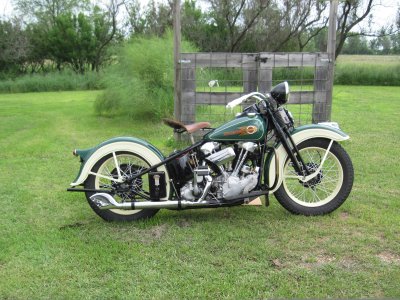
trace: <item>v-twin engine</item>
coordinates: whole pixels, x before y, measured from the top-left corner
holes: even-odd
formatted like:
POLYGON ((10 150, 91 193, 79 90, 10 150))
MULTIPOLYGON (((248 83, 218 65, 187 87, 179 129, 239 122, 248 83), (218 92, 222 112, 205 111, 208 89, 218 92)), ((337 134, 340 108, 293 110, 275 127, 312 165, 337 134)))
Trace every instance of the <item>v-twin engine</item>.
POLYGON ((196 201, 225 198, 226 199, 248 193, 255 188, 258 182, 259 172, 259 167, 245 164, 246 160, 248 154, 254 152, 257 148, 257 144, 251 142, 241 143, 237 145, 240 150, 240 154, 236 153, 233 147, 228 147, 221 149, 221 144, 214 142, 204 144, 200 150, 205 154, 206 158, 198 167, 193 169, 193 180, 187 181, 179 191, 183 200, 196 201), (208 165, 210 164, 214 165, 212 172, 208 165), (236 157, 237 158, 234 167, 232 164, 236 157), (218 169, 217 175, 214 168, 218 169))

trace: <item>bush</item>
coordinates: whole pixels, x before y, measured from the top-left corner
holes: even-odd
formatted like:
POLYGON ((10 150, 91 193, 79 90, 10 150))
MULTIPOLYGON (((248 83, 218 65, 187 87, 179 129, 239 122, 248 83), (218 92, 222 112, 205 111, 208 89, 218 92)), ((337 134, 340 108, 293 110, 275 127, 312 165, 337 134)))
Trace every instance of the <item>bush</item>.
POLYGON ((40 74, 26 75, 12 79, 0 81, 0 93, 15 93, 36 92, 57 91, 88 90, 99 89, 103 88, 100 78, 101 74, 94 72, 88 72, 82 75, 78 75, 71 71, 65 71, 63 72, 56 72, 45 74, 40 74))
MULTIPOLYGON (((173 51, 173 37, 170 32, 163 38, 158 38, 154 37, 150 38, 141 37, 133 39, 121 49, 118 58, 118 63, 108 68, 104 79, 104 83, 106 87, 104 93, 100 95, 96 101, 95 106, 96 112, 102 115, 107 114, 126 114, 135 118, 160 118, 166 116, 171 116, 173 112, 174 102, 173 92, 174 84, 173 51)), ((183 41, 182 48, 187 51, 194 51, 193 47, 183 41)))

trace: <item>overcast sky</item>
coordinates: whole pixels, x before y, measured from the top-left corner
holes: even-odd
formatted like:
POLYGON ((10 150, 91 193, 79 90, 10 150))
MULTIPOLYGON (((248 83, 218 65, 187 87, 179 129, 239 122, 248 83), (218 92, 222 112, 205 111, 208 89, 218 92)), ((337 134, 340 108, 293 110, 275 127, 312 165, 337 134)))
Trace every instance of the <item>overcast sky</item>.
MULTIPOLYGON (((381 5, 374 7, 372 12, 373 16, 373 28, 376 29, 395 23, 397 9, 400 5, 400 0, 378 0, 377 2, 381 5)), ((9 16, 13 14, 12 0, 0 0, 0 16, 3 15, 9 16)), ((149 1, 147 0, 140 1, 144 6, 149 1)))

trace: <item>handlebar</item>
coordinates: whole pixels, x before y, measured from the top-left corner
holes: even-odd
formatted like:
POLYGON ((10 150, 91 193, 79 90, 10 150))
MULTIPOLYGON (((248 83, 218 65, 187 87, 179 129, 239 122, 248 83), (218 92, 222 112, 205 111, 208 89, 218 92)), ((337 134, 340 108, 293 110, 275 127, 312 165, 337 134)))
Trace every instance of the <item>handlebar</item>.
POLYGON ((253 92, 249 94, 247 94, 245 95, 233 100, 226 105, 226 108, 230 108, 232 109, 237 106, 241 104, 251 98, 255 98, 259 102, 265 100, 267 100, 267 98, 264 94, 257 92, 253 92))

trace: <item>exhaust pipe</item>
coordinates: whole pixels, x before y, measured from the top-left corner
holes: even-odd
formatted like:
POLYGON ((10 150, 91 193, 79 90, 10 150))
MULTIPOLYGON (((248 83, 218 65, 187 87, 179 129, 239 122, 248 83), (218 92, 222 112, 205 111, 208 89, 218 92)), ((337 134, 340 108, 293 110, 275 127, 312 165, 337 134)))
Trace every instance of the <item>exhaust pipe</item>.
POLYGON ((175 209, 184 208, 189 206, 194 207, 206 207, 209 203, 205 201, 197 202, 193 202, 184 200, 180 201, 153 201, 131 202, 126 202, 120 203, 115 200, 110 194, 104 193, 96 193, 90 197, 90 198, 100 210, 117 209, 131 210, 140 209, 160 209, 164 208, 171 209, 175 209))

